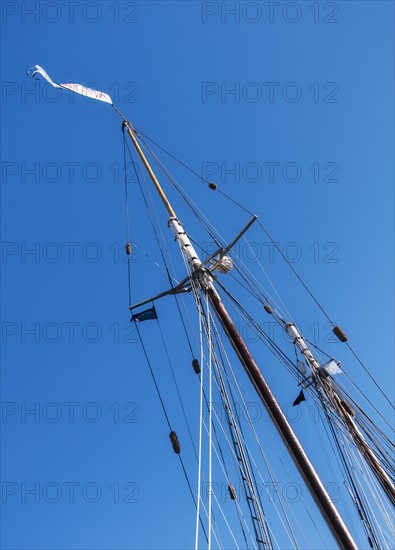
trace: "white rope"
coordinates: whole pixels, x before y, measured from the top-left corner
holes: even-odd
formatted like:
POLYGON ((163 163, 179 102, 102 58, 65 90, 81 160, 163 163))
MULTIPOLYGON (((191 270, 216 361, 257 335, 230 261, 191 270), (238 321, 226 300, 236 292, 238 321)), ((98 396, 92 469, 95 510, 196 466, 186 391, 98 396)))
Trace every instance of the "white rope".
MULTIPOLYGON (((201 392, 200 397, 201 401, 200 406, 200 428, 203 424, 206 432, 209 436, 210 441, 212 442, 212 435, 211 431, 212 425, 212 415, 211 413, 210 430, 207 427, 206 423, 203 418, 203 397, 204 377, 206 374, 206 369, 203 368, 206 361, 204 354, 204 349, 202 339, 203 334, 202 325, 202 319, 204 318, 204 314, 201 303, 198 296, 197 289, 194 287, 194 292, 199 315, 199 321, 202 345, 201 346, 201 392)), ((235 543, 237 548, 239 548, 234 534, 215 493, 212 493, 212 479, 208 482, 209 492, 209 500, 208 511, 206 508, 201 496, 201 460, 202 436, 200 433, 199 458, 200 456, 199 477, 199 505, 202 504, 205 514, 208 519, 212 516, 212 506, 211 497, 213 496, 218 508, 235 543)), ((220 533, 219 532, 218 525, 215 521, 215 525, 218 531, 218 536, 213 529, 209 530, 214 536, 219 547, 222 548, 222 545, 219 540, 220 533)), ((218 452, 212 444, 209 448, 213 448, 219 461, 218 452)), ((196 548, 197 550, 198 538, 196 534, 196 548)), ((205 327, 205 333, 207 337, 207 330, 205 327)), ((198 517, 196 528, 198 529, 198 517)), ((209 357, 209 367, 211 361, 209 357)), ((209 407, 211 404, 211 399, 209 402, 209 407)), ((209 368, 209 374, 212 370, 209 368)), ((209 544, 211 544, 211 536, 210 540, 209 544)), ((210 407, 212 412, 214 410, 210 407)), ((214 412, 216 416, 215 409, 214 412)), ((211 466, 209 470, 211 471, 211 466)))
POLYGON ((200 345, 200 367, 201 369, 200 386, 199 419, 199 437, 198 460, 198 495, 197 502, 196 525, 195 546, 195 550, 198 550, 199 528, 200 509, 201 495, 201 477, 202 455, 202 442, 203 420, 203 380, 204 364, 203 341, 203 335, 202 318, 201 313, 199 307, 199 323, 200 345))
POLYGON ((354 446, 351 442, 346 441, 348 452, 347 451, 348 458, 351 463, 354 470, 359 471, 360 475, 356 477, 356 484, 358 484, 361 498, 372 519, 372 524, 376 529, 376 534, 380 539, 381 548, 385 548, 389 549, 390 547, 382 538, 387 537, 391 542, 393 534, 394 526, 383 502, 382 495, 383 492, 381 486, 371 471, 362 455, 360 450, 354 446), (392 534, 385 532, 381 524, 377 519, 376 514, 372 505, 374 501, 378 511, 382 517, 388 529, 392 534), (366 491, 369 491, 371 496, 366 495, 366 491), (366 483, 366 489, 365 487, 362 482, 366 483))
MULTIPOLYGON (((208 550, 211 550, 211 536, 212 508, 212 351, 211 338, 210 323, 208 323, 206 329, 207 333, 208 345, 208 356, 209 378, 209 409, 208 413, 209 427, 209 470, 208 481, 209 485, 208 504, 208 509, 209 514, 208 521, 208 550)), ((206 304, 207 318, 210 319, 209 310, 209 305, 208 296, 206 293, 206 304)))

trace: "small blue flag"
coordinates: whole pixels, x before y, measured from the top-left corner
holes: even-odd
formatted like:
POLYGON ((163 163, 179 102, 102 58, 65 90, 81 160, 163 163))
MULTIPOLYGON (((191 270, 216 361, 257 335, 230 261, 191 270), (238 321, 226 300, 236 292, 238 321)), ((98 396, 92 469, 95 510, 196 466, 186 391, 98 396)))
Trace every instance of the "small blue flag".
POLYGON ((154 305, 153 307, 145 310, 139 313, 134 314, 131 319, 131 322, 135 321, 137 322, 141 322, 147 320, 158 319, 157 315, 154 305))

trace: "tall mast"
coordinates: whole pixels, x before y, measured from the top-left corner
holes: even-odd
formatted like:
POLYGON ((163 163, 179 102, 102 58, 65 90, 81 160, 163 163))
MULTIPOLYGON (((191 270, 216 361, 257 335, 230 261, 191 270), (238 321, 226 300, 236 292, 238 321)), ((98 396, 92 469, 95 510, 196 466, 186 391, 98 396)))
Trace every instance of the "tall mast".
POLYGON ((253 358, 219 296, 213 284, 212 276, 203 266, 183 227, 179 221, 145 156, 136 138, 136 131, 129 122, 126 122, 127 131, 142 161, 170 216, 168 223, 174 233, 181 250, 187 259, 193 275, 203 293, 207 295, 211 304, 231 343, 255 388, 258 395, 272 419, 292 458, 337 542, 342 549, 349 550, 357 550, 357 546, 337 510, 313 466, 271 391, 258 366, 253 358))

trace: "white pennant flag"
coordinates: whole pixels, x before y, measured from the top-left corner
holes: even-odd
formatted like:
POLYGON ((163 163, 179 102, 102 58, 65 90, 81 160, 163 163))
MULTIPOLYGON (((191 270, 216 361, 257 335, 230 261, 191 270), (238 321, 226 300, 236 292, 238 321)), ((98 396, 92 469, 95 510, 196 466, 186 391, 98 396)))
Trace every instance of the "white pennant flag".
POLYGON ((40 74, 50 84, 56 88, 65 88, 71 91, 92 99, 102 101, 108 103, 112 105, 112 101, 109 95, 100 91, 89 88, 77 83, 66 83, 58 84, 53 81, 42 67, 36 65, 33 67, 28 72, 33 78, 36 74, 40 74))

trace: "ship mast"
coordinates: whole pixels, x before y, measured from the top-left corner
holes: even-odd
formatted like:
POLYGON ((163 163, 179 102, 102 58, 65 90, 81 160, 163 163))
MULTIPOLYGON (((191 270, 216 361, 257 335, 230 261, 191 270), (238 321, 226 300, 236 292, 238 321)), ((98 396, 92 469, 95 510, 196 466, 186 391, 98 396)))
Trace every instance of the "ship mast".
POLYGON ((137 132, 130 123, 124 119, 124 124, 136 150, 146 169, 169 215, 168 225, 172 230, 181 250, 187 259, 191 270, 192 277, 209 300, 232 345, 255 388, 258 395, 273 421, 293 460, 338 544, 343 549, 356 550, 357 546, 338 512, 318 475, 270 389, 258 366, 237 329, 214 286, 212 274, 204 267, 189 238, 164 192, 138 142, 137 132))

